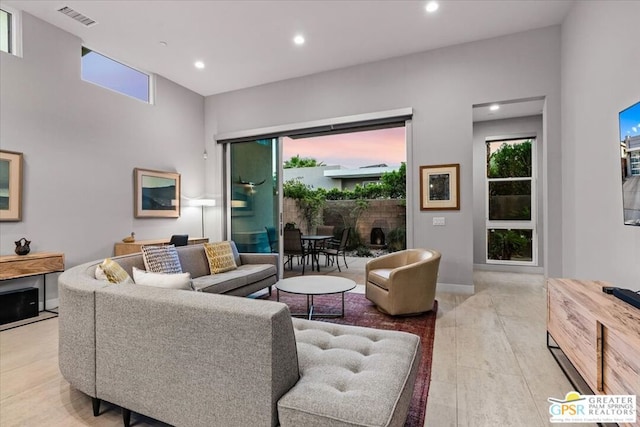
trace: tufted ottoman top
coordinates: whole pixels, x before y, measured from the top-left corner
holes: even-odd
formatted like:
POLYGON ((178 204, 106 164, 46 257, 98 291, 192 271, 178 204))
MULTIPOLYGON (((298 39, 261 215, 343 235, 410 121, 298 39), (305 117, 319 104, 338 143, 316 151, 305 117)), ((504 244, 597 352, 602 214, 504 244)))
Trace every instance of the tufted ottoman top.
POLYGON ((420 337, 408 333, 342 325, 293 318, 299 362, 300 381, 278 401, 278 413, 281 426, 404 426, 413 391, 421 353, 420 337))

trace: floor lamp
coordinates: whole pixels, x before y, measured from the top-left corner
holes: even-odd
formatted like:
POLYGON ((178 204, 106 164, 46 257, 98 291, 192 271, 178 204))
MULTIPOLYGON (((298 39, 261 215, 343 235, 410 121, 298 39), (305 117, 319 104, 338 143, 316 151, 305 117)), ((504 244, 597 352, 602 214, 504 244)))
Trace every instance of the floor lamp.
POLYGON ((197 199, 191 200, 191 205, 193 206, 197 206, 201 207, 202 223, 201 222, 202 228, 202 236, 204 239, 205 235, 204 218, 205 207, 211 206, 215 206, 217 204, 216 203, 215 199, 211 199, 203 198, 201 199, 197 199))

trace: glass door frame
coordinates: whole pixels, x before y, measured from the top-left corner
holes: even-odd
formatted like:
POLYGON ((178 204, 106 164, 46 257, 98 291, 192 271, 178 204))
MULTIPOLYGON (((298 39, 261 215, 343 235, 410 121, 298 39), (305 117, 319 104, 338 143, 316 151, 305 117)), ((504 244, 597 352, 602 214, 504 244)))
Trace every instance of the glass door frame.
MULTIPOLYGON (((280 260, 282 259, 283 245, 282 239, 283 231, 283 166, 282 154, 283 136, 264 138, 256 137, 255 141, 267 139, 273 140, 276 148, 276 158, 274 159, 272 154, 271 162, 276 164, 272 171, 277 171, 277 178, 276 187, 278 196, 275 200, 277 204, 277 211, 274 223, 278 240, 278 246, 277 251, 280 260)), ((225 213, 224 214, 224 223, 225 237, 228 241, 232 239, 232 188, 233 184, 232 169, 231 149, 234 144, 250 142, 253 141, 244 141, 240 142, 231 142, 223 144, 223 153, 224 161, 223 165, 224 173, 224 178, 223 193, 225 213)), ((282 278, 282 268, 278 267, 280 278, 282 278)))

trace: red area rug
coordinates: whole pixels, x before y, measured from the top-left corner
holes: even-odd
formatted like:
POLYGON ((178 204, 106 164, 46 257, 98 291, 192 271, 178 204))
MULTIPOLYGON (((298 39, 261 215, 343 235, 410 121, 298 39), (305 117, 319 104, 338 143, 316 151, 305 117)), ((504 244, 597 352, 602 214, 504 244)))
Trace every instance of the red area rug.
MULTIPOLYGON (((318 320, 342 324, 370 327, 379 329, 396 330, 416 334, 421 338, 422 348, 422 357, 405 427, 420 427, 424 426, 425 413, 430 381, 437 306, 437 300, 432 311, 418 316, 402 317, 393 317, 379 312, 371 302, 367 300, 363 294, 345 293, 345 318, 313 318, 318 320)), ((314 313, 341 313, 341 299, 339 295, 314 296, 314 313)), ((280 291, 280 301, 286 303, 293 313, 306 312, 306 296, 289 294, 280 291)), ((269 299, 276 300, 276 290, 269 299)))

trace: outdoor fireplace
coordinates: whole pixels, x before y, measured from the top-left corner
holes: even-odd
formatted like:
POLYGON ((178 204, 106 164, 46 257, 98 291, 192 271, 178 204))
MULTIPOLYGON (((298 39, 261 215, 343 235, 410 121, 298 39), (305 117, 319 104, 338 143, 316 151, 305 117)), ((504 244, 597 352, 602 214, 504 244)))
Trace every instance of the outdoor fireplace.
POLYGON ((371 245, 374 245, 381 246, 385 245, 385 236, 383 231, 382 228, 376 227, 372 228, 371 235, 371 242, 370 240, 371 245))

